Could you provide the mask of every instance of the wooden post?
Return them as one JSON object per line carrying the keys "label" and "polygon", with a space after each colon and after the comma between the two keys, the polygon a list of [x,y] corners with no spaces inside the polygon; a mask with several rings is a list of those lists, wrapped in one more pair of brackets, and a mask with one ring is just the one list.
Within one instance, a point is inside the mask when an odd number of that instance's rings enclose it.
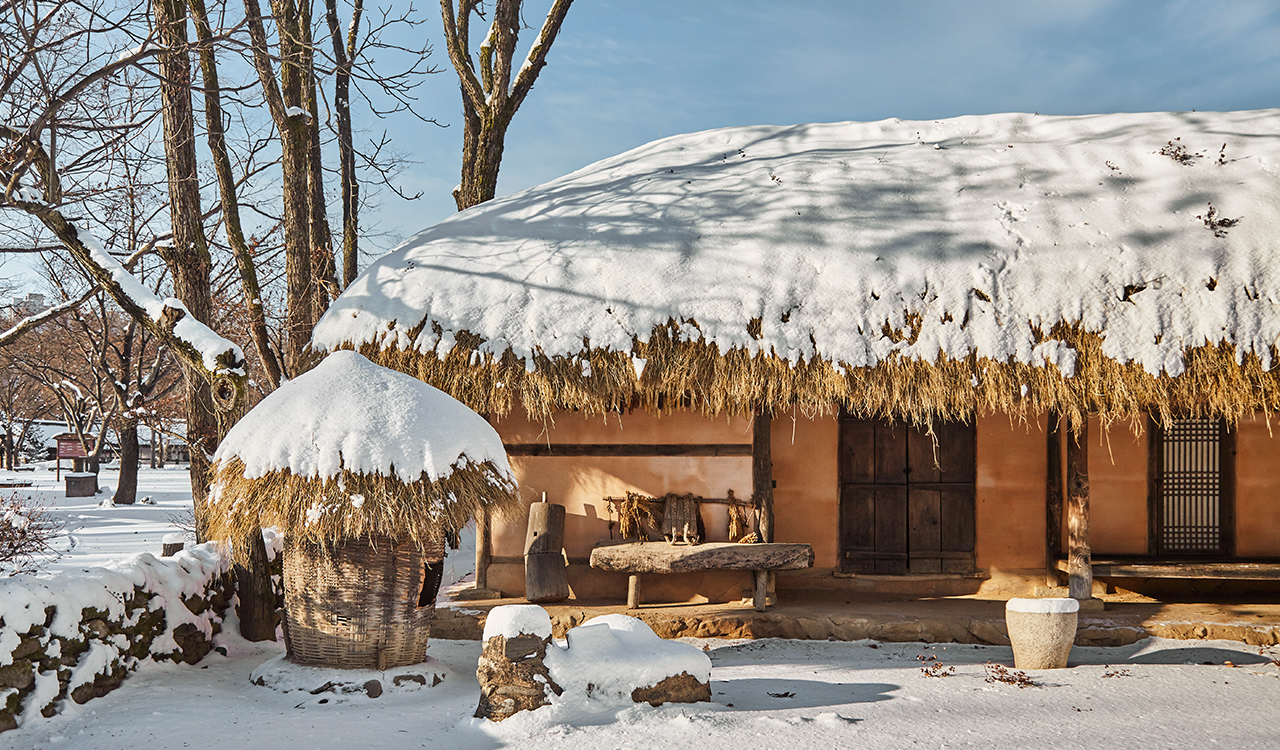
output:
{"label": "wooden post", "polygon": [[627,609],[638,609],[642,602],[640,575],[637,573],[631,573],[628,579],[628,590]]}
{"label": "wooden post", "polygon": [[770,576],[770,572],[763,570],[756,570],[754,573],[754,583],[755,583],[753,604],[756,612],[764,612],[767,604],[767,589]]}
{"label": "wooden post", "polygon": [[568,598],[570,593],[563,550],[564,526],[566,513],[564,506],[544,502],[530,505],[525,548],[525,598],[530,602],[539,603],[561,601]]}
{"label": "wooden post", "polygon": [[475,586],[476,590],[487,589],[487,569],[490,563],[491,553],[490,522],[490,513],[486,507],[476,518],[476,532],[475,553],[476,573]]}
{"label": "wooden post", "polygon": [[1061,552],[1062,541],[1063,499],[1062,448],[1061,415],[1051,410],[1047,415],[1047,471],[1046,494],[1046,583],[1050,586],[1058,586],[1060,581],[1056,565],[1057,559]]}
{"label": "wooden post", "polygon": [[[759,526],[760,541],[766,543],[774,543],[773,486],[771,449],[771,415],[762,408],[755,415],[753,421],[752,463],[753,495],[760,511]],[[765,575],[767,594],[776,601],[774,573],[768,571]]]}
{"label": "wooden post", "polygon": [[753,422],[752,467],[753,495],[760,512],[759,531],[762,542],[769,543],[774,542],[773,489],[771,451],[771,416],[762,410],[755,415]]}
{"label": "wooden post", "polygon": [[1074,430],[1067,446],[1067,522],[1069,551],[1068,564],[1069,596],[1079,600],[1092,599],[1092,577],[1089,532],[1088,424],[1086,415],[1083,423]]}

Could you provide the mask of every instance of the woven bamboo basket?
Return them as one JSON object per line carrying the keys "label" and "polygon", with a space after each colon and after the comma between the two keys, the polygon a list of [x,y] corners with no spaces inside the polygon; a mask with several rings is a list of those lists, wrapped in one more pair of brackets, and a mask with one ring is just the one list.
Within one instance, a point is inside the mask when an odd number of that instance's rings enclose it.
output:
{"label": "woven bamboo basket", "polygon": [[285,596],[285,635],[289,658],[297,664],[353,669],[386,669],[424,661],[443,556],[443,542],[439,540],[422,552],[414,542],[380,537],[342,540],[325,545],[294,538],[286,536],[283,569]]}

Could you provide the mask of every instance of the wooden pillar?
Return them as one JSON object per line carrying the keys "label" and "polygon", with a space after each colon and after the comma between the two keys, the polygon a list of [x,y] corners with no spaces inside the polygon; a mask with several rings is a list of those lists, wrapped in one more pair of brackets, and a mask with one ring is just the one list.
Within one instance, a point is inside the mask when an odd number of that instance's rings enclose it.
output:
{"label": "wooden pillar", "polygon": [[[760,541],[766,543],[774,543],[773,486],[771,449],[771,415],[762,408],[755,415],[753,421],[752,463],[753,495],[760,509],[759,529]],[[775,586],[775,573],[769,572],[764,575],[766,596],[776,601]],[[757,598],[760,583],[757,579]]]}
{"label": "wooden pillar", "polygon": [[475,562],[476,566],[475,588],[479,590],[488,588],[487,581],[487,569],[490,563],[491,555],[490,512],[486,507],[476,518]]}
{"label": "wooden pillar", "polygon": [[771,416],[762,410],[755,415],[753,422],[752,464],[753,496],[760,511],[759,531],[762,542],[774,542],[773,488],[771,450]]}
{"label": "wooden pillar", "polygon": [[1050,586],[1058,586],[1060,580],[1056,566],[1062,545],[1063,500],[1062,444],[1061,415],[1052,411],[1047,414],[1047,435],[1046,530],[1045,544],[1046,556],[1046,583]]}
{"label": "wooden pillar", "polygon": [[628,580],[628,600],[627,605],[628,609],[638,609],[642,603],[642,598],[640,574],[636,573],[630,573]]}
{"label": "wooden pillar", "polygon": [[1068,581],[1070,597],[1080,600],[1089,600],[1092,596],[1091,554],[1089,536],[1088,424],[1086,415],[1084,422],[1075,429],[1067,445],[1067,520],[1069,555],[1068,560]]}

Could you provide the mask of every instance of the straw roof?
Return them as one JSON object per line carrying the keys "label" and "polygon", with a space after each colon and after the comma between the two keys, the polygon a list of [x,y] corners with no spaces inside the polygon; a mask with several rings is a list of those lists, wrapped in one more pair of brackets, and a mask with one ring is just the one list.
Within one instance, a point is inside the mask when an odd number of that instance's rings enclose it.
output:
{"label": "straw roof", "polygon": [[209,507],[209,536],[233,541],[262,526],[276,526],[300,539],[320,542],[373,537],[410,538],[423,548],[438,542],[445,530],[456,530],[484,508],[503,510],[518,504],[515,483],[499,436],[483,418],[437,389],[408,376],[378,366],[358,354],[346,351],[333,353],[311,371],[292,380],[268,396],[232,428],[213,457],[214,484]]}
{"label": "straw roof", "polygon": [[698,409],[709,414],[798,409],[927,420],[985,413],[1059,411],[1072,418],[1094,411],[1109,419],[1190,414],[1235,417],[1280,405],[1276,350],[1280,322],[1280,110],[1226,113],[1159,113],[1064,117],[1012,114],[933,121],[732,128],[664,139],[543,185],[472,208],[422,232],[371,265],[331,307],[315,330],[314,347],[358,349],[374,360],[438,386],[478,411],[503,414],[519,401],[535,418],[565,407],[592,413],[623,409]]}

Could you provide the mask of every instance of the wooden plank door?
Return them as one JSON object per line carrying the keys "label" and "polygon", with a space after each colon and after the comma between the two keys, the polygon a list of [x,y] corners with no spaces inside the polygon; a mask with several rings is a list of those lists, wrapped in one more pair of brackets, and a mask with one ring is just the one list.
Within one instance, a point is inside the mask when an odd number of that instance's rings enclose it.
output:
{"label": "wooden plank door", "polygon": [[975,451],[973,425],[946,423],[934,425],[934,436],[900,423],[855,419],[841,416],[840,425],[840,527],[841,569],[846,572],[885,575],[971,572],[974,568]]}

